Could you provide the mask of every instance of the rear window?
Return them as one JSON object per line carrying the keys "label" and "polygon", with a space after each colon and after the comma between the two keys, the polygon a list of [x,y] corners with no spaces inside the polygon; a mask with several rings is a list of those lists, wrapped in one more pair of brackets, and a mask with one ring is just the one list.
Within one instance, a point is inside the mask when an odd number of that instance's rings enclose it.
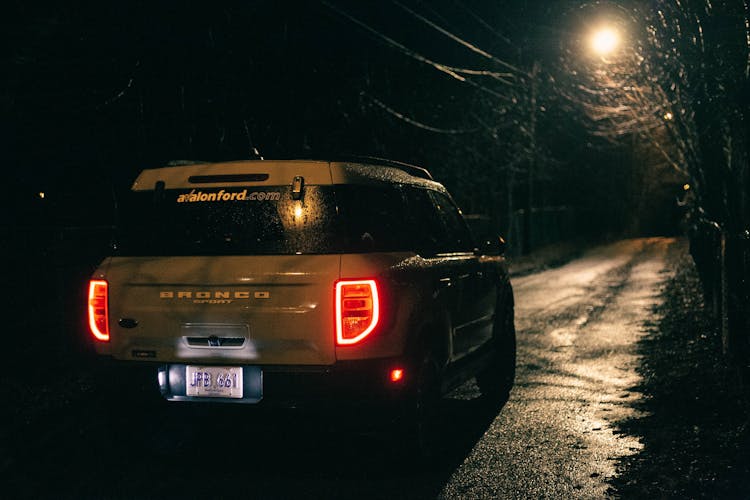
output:
{"label": "rear window", "polygon": [[246,188],[242,187],[165,190],[160,196],[156,191],[132,192],[122,203],[119,211],[121,219],[116,240],[120,255],[221,255],[327,253],[336,252],[341,246],[336,228],[336,209],[331,190],[317,186],[306,186],[303,200],[293,200],[290,186],[265,186],[261,188]]}
{"label": "rear window", "polygon": [[118,227],[116,241],[119,254],[139,256],[312,254],[410,251],[424,247],[415,240],[417,232],[407,216],[402,188],[392,185],[383,186],[353,185],[319,186],[305,186],[301,200],[294,200],[290,186],[236,187],[165,190],[159,195],[154,191],[129,193],[126,199],[120,202]]}

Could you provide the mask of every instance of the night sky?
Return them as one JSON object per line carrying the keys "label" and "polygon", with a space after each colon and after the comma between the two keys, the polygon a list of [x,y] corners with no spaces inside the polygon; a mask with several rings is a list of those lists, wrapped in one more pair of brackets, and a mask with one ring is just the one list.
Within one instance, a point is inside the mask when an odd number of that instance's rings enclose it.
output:
{"label": "night sky", "polygon": [[[328,158],[345,153],[386,157],[423,165],[449,188],[465,211],[490,214],[504,231],[511,212],[528,206],[528,170],[534,168],[532,206],[571,206],[583,213],[595,214],[592,232],[625,230],[635,188],[627,188],[632,157],[629,143],[614,144],[589,135],[579,113],[557,90],[576,84],[573,74],[561,62],[566,48],[580,38],[580,2],[439,2],[264,1],[244,2],[220,7],[203,3],[139,2],[83,2],[73,5],[15,2],[4,19],[6,73],[0,97],[3,114],[3,141],[12,181],[17,185],[15,205],[39,207],[38,192],[45,192],[43,211],[67,215],[58,224],[88,224],[79,193],[93,193],[106,205],[108,193],[126,188],[140,169],[183,159],[211,161],[250,158],[253,146],[266,158]],[[492,72],[503,76],[451,75],[436,65]],[[472,47],[491,54],[495,60],[489,60]],[[531,93],[537,101],[532,114]],[[529,76],[536,63],[539,73]]]}

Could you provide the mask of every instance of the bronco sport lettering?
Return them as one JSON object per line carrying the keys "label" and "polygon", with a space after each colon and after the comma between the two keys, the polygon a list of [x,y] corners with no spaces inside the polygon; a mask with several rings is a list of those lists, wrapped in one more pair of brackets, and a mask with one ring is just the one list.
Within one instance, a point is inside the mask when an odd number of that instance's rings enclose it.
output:
{"label": "bronco sport lettering", "polygon": [[[246,291],[237,291],[233,292],[227,291],[216,291],[212,292],[204,291],[161,291],[158,296],[162,299],[171,299],[175,298],[180,299],[190,299],[194,298],[199,299],[209,299],[213,298],[218,299],[251,299],[250,292]],[[253,292],[252,296],[256,299],[266,299],[270,298],[270,292],[264,291],[260,292]]]}

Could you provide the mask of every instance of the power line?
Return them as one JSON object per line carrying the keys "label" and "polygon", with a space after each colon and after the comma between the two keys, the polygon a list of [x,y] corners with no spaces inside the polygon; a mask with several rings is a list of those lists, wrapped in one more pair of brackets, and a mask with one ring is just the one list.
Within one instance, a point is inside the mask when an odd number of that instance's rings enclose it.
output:
{"label": "power line", "polygon": [[409,124],[422,129],[438,133],[455,135],[478,132],[479,128],[467,129],[447,129],[434,127],[420,122],[401,113],[392,108],[381,101],[365,92],[361,92],[361,96],[365,97],[380,108],[397,118]]}
{"label": "power line", "polygon": [[515,66],[502,60],[461,38],[436,24],[397,0],[390,0],[396,5],[440,33],[470,50],[496,63],[522,75],[529,76],[528,74]]}
{"label": "power line", "polygon": [[475,82],[462,75],[485,76],[490,76],[505,84],[511,85],[513,84],[504,78],[512,75],[484,70],[479,70],[462,68],[446,65],[432,60],[412,50],[351,15],[325,0],[321,0],[322,4],[378,38],[390,46],[398,50],[404,54],[418,61],[428,65],[444,73],[461,82],[466,83],[482,91],[503,99],[509,100],[507,97],[489,88]]}
{"label": "power line", "polygon": [[513,46],[513,44],[510,39],[499,32],[473,11],[462,2],[458,0],[453,1],[462,8],[482,26],[494,35],[507,44]]}

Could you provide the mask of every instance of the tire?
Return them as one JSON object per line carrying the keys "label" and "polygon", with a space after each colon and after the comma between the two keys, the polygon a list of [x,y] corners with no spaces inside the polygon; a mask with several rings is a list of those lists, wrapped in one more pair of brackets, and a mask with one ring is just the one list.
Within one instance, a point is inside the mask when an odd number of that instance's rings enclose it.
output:
{"label": "tire", "polygon": [[511,300],[502,307],[502,314],[496,316],[493,334],[491,359],[488,365],[476,375],[476,382],[483,397],[490,403],[501,406],[507,401],[515,379],[516,359],[516,339],[514,321],[514,308]]}
{"label": "tire", "polygon": [[417,375],[411,396],[408,400],[394,436],[398,441],[396,445],[404,451],[404,457],[412,457],[424,462],[428,462],[437,456],[441,435],[441,403],[442,399],[440,377],[438,364],[431,353],[426,353],[417,364]]}

